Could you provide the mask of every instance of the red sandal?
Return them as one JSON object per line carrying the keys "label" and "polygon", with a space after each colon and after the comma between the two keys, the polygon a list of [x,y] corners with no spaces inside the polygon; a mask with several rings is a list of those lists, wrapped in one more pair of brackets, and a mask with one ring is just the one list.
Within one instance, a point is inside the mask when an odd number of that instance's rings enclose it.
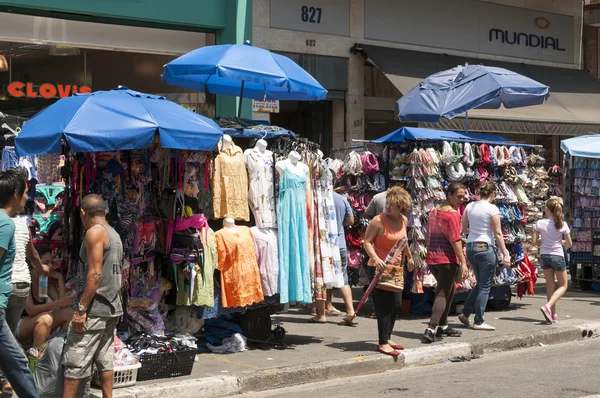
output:
{"label": "red sandal", "polygon": [[401,345],[395,344],[394,345],[390,345],[393,349],[398,350],[404,350],[405,348],[406,347]]}
{"label": "red sandal", "polygon": [[383,348],[378,347],[377,350],[379,352],[385,355],[387,355],[395,357],[399,356],[400,354],[399,352],[394,350],[394,351],[387,352],[382,349]]}

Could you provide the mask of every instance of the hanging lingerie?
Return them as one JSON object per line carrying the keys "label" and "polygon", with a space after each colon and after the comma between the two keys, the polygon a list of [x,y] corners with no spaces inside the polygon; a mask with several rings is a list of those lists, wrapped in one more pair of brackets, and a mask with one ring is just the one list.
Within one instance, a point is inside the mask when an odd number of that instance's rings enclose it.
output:
{"label": "hanging lingerie", "polygon": [[62,216],[58,214],[50,213],[42,214],[38,213],[34,213],[32,216],[35,222],[39,225],[39,229],[40,233],[45,235],[49,233],[54,223],[58,222],[60,223]]}
{"label": "hanging lingerie", "polygon": [[46,201],[46,206],[55,206],[58,201],[60,196],[64,194],[65,190],[65,185],[42,185],[38,184],[36,187],[36,194],[44,197]]}

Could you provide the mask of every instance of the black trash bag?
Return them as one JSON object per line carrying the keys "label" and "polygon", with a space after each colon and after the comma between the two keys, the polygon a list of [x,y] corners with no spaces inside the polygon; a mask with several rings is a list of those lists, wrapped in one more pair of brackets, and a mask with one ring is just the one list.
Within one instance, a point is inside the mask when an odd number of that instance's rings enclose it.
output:
{"label": "black trash bag", "polygon": [[[40,358],[33,374],[34,378],[40,398],[62,398],[64,385],[64,375],[62,361],[67,332],[64,332],[49,341],[48,346],[42,357]],[[91,377],[84,381],[83,379],[76,396],[79,397],[88,398],[90,394],[90,389]]]}

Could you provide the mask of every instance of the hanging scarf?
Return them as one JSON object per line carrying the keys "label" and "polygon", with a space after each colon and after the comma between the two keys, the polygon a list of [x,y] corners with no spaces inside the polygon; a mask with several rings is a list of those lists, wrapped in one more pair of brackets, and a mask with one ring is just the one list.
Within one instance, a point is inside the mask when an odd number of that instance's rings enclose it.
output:
{"label": "hanging scarf", "polygon": [[475,163],[475,156],[474,158],[473,148],[470,143],[465,143],[464,146],[464,163],[469,167],[473,166]]}
{"label": "hanging scarf", "polygon": [[450,143],[446,141],[443,142],[442,155],[442,163],[445,165],[449,165],[454,162],[454,153],[452,147]]}
{"label": "hanging scarf", "polygon": [[486,165],[491,164],[492,160],[491,159],[491,154],[489,146],[485,144],[482,144],[479,148],[481,156],[481,160],[480,163],[484,165]]}

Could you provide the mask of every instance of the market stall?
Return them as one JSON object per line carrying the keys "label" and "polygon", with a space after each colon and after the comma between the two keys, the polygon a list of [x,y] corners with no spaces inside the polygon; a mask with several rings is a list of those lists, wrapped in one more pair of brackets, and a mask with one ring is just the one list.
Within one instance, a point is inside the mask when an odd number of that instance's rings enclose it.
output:
{"label": "market stall", "polygon": [[[547,196],[547,172],[543,167],[543,159],[539,148],[510,141],[500,136],[405,127],[371,143],[385,146],[381,162],[387,186],[395,182],[402,182],[413,198],[413,206],[409,215],[408,236],[416,267],[415,272],[406,279],[405,293],[413,300],[413,307],[423,304],[418,296],[427,293],[427,288],[435,286],[436,282],[425,264],[426,251],[425,242],[428,213],[445,198],[444,189],[450,182],[462,182],[467,188],[467,202],[461,207],[461,213],[469,201],[477,200],[476,190],[479,183],[487,179],[495,181],[498,187],[496,202],[502,214],[502,227],[506,242],[512,255],[513,267],[507,271],[499,267],[495,280],[491,298],[508,303],[511,296],[509,286],[516,285],[519,296],[533,293],[538,257],[534,249],[525,250],[524,243],[530,240],[533,223],[544,215],[537,210]],[[342,164],[337,163],[339,175],[347,175],[350,170],[356,171],[356,160],[364,156],[352,151]],[[457,287],[459,292],[469,292],[475,279],[471,277]],[[427,308],[413,308],[414,312],[427,312]],[[359,207],[354,210],[365,210]]]}
{"label": "market stall", "polygon": [[567,218],[572,226],[571,233],[573,243],[570,259],[572,272],[582,288],[588,289],[594,287],[597,291],[600,286],[600,185],[598,181],[600,174],[600,135],[588,135],[565,140],[561,142],[561,148],[565,154],[564,167],[565,207],[567,214]]}

